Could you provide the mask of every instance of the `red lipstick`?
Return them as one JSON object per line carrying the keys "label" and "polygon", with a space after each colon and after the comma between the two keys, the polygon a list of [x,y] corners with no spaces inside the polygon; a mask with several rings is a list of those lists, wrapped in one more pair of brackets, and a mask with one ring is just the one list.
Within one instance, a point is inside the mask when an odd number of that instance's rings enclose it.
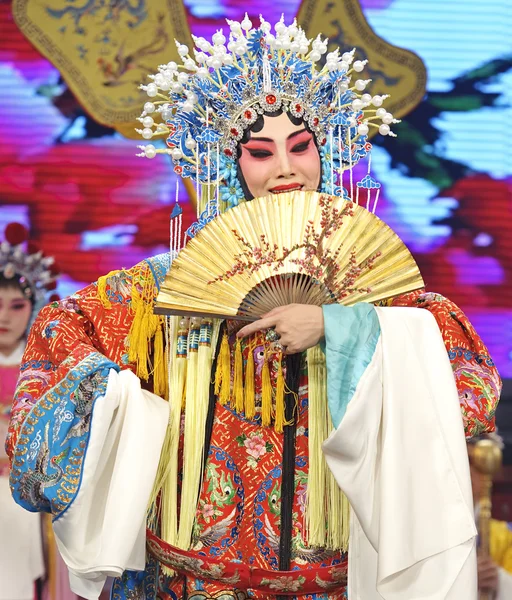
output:
{"label": "red lipstick", "polygon": [[272,193],[281,193],[289,191],[300,190],[303,186],[300,184],[296,182],[292,182],[292,183],[284,185],[276,186],[275,187],[270,189],[271,194]]}

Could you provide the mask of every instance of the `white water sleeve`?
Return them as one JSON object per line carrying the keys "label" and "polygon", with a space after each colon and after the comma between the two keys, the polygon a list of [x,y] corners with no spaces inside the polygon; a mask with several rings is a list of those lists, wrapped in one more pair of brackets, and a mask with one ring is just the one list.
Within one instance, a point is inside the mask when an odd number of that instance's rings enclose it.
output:
{"label": "white water sleeve", "polygon": [[108,576],[120,576],[124,570],[143,570],[145,566],[145,534],[147,506],[155,478],[168,420],[169,406],[163,399],[141,388],[140,381],[129,369],[119,373],[111,369],[105,396],[96,400],[92,418],[90,438],[86,452],[80,489],[73,503],[53,524],[59,550],[69,570],[71,587],[75,593],[89,600],[97,600]]}
{"label": "white water sleeve", "polygon": [[381,333],[371,361],[360,379],[339,426],[324,444],[324,451],[330,468],[352,506],[349,554],[348,594],[350,600],[462,600],[477,600],[475,528],[467,452],[457,390],[442,337],[433,316],[427,311],[410,308],[377,308]]}

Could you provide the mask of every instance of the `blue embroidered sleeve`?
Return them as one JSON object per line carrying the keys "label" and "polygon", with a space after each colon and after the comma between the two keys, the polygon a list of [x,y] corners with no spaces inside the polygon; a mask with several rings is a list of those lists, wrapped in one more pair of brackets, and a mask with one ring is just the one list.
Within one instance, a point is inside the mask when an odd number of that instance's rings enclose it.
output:
{"label": "blue embroidered sleeve", "polygon": [[99,353],[92,353],[74,368],[36,403],[22,425],[11,470],[11,488],[14,499],[27,510],[50,512],[57,518],[69,508],[78,492],[82,476],[82,469],[91,430],[91,422],[95,401],[105,394],[110,368],[120,368]]}

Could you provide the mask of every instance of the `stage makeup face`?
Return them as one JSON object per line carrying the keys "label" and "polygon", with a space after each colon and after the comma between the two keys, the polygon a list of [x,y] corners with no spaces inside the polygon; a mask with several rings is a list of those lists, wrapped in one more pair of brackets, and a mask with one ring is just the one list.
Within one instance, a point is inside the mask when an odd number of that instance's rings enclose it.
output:
{"label": "stage makeup face", "polygon": [[30,319],[32,307],[30,300],[25,297],[20,288],[13,287],[0,287],[0,353],[8,355],[15,349],[19,341],[25,334]]}
{"label": "stage makeup face", "polygon": [[294,124],[285,112],[277,116],[263,116],[263,128],[257,132],[251,131],[247,142],[241,143],[241,155],[239,159],[239,166],[248,190],[253,197],[265,196],[271,193],[279,193],[297,190],[313,191],[318,189],[320,184],[321,170],[320,156],[312,135],[305,127],[303,123]]}

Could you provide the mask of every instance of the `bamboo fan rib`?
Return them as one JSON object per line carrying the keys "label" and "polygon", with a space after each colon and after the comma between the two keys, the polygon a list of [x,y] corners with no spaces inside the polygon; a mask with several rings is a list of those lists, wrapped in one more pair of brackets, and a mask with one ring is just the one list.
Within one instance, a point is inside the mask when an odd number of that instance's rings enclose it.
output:
{"label": "bamboo fan rib", "polygon": [[350,305],[360,301],[375,302],[418,289],[424,285],[420,272],[410,252],[397,235],[385,223],[364,208],[339,197],[311,192],[291,192],[245,202],[221,215],[207,225],[190,241],[173,262],[158,296],[155,313],[171,315],[195,315],[252,320],[278,306],[293,303],[320,305],[334,303]]}

